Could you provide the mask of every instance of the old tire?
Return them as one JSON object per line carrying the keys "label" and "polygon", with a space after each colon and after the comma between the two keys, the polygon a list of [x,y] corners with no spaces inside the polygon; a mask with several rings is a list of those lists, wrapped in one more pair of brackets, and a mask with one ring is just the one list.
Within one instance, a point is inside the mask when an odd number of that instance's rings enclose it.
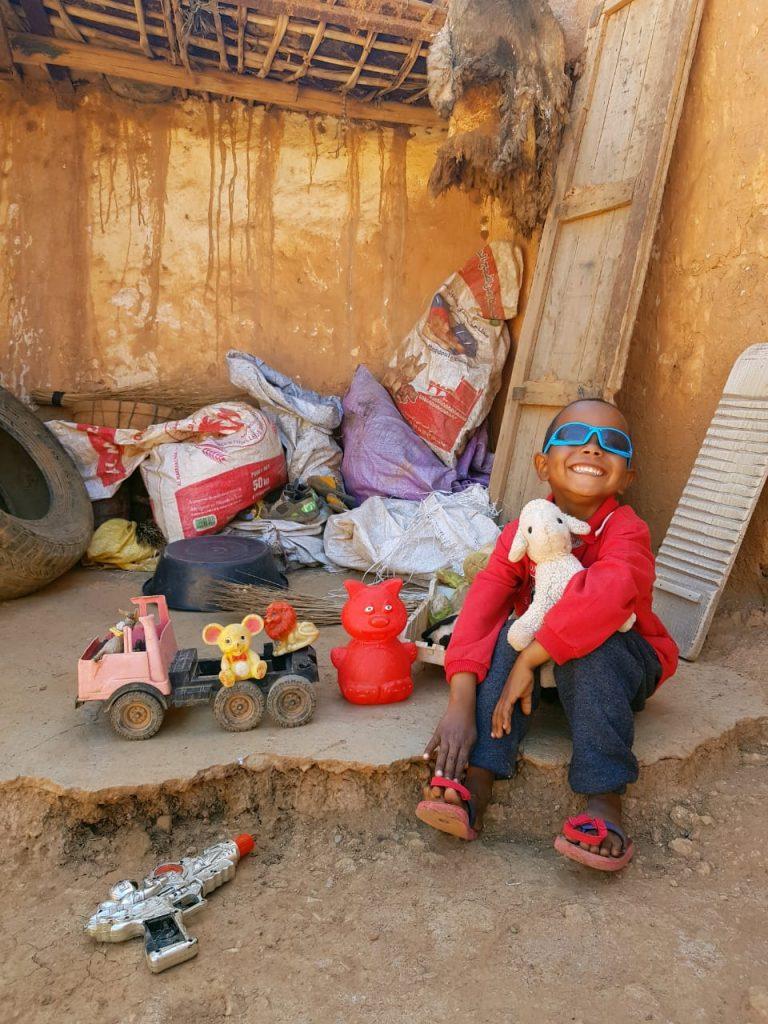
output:
{"label": "old tire", "polygon": [[114,701],[109,710],[110,721],[113,729],[120,737],[130,740],[145,740],[155,735],[161,726],[165,712],[160,701],[150,694],[140,690],[135,690],[123,694]]}
{"label": "old tire", "polygon": [[222,687],[216,695],[213,705],[213,713],[220,726],[227,731],[234,732],[247,731],[257,727],[263,718],[266,702],[262,689],[252,681],[241,681],[230,687]]}
{"label": "old tire", "polygon": [[274,722],[284,728],[298,727],[307,724],[313,717],[317,703],[316,686],[300,675],[285,675],[275,682],[269,691],[267,698],[267,710]]}
{"label": "old tire", "polygon": [[91,505],[78,470],[58,441],[35,415],[4,389],[0,388],[0,600],[15,598],[39,589],[71,568],[85,552],[93,531],[93,519]]}

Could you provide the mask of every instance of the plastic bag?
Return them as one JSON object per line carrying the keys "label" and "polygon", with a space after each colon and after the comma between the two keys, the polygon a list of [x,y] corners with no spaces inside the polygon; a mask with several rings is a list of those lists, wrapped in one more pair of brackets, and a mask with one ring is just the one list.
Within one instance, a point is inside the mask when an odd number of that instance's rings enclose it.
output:
{"label": "plastic bag", "polygon": [[375,379],[365,366],[357,369],[349,389],[343,400],[344,412],[342,431],[344,448],[342,471],[347,489],[360,500],[375,496],[422,500],[434,491],[450,492],[464,489],[472,483],[488,484],[493,456],[487,452],[487,435],[484,425],[469,443],[455,469],[446,467],[425,442],[413,430],[399,413],[386,389]]}
{"label": "plastic bag", "polygon": [[302,387],[255,356],[232,349],[226,356],[231,383],[249,393],[259,407],[275,418],[286,455],[289,481],[308,480],[310,476],[330,474],[338,479],[342,452],[331,436],[342,421],[342,404],[338,397],[321,395]]}
{"label": "plastic bag", "polygon": [[486,418],[500,386],[502,370],[510,347],[510,336],[505,321],[516,316],[523,269],[522,250],[507,241],[497,241],[485,246],[439,287],[428,309],[403,342],[391,360],[384,382],[402,415],[447,466],[454,466],[469,438]]}
{"label": "plastic bag", "polygon": [[157,551],[149,544],[139,541],[137,537],[137,524],[123,519],[109,519],[96,529],[83,560],[85,564],[127,570],[153,572],[157,563]]}
{"label": "plastic bag", "polygon": [[466,557],[472,552],[496,541],[500,531],[493,518],[495,512],[484,487],[474,485],[459,494],[431,494],[423,503],[372,497],[357,509],[332,517],[327,523],[324,538],[325,550],[330,560],[343,567],[366,571],[370,570],[406,576],[432,575],[440,569],[448,567],[460,570]]}

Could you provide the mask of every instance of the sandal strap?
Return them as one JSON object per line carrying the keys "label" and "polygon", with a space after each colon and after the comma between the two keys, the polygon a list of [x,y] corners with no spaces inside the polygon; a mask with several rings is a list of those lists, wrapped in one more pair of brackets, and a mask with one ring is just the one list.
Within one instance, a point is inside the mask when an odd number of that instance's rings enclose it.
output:
{"label": "sandal strap", "polygon": [[599,845],[608,836],[608,830],[605,820],[583,814],[567,819],[563,826],[562,833],[569,841],[578,843],[586,840],[591,845]]}
{"label": "sandal strap", "polygon": [[607,820],[584,814],[567,819],[563,826],[562,833],[569,841],[577,843],[587,841],[591,845],[599,845],[607,836],[610,831],[621,839],[625,851],[629,844],[628,837],[622,828]]}
{"label": "sandal strap", "polygon": [[606,818],[605,823],[607,830],[613,833],[619,837],[622,841],[625,850],[629,843],[628,836],[622,828],[609,821]]}
{"label": "sandal strap", "polygon": [[438,776],[435,776],[431,779],[430,786],[447,790],[454,790],[466,803],[471,803],[472,795],[468,788],[460,783],[453,780]]}

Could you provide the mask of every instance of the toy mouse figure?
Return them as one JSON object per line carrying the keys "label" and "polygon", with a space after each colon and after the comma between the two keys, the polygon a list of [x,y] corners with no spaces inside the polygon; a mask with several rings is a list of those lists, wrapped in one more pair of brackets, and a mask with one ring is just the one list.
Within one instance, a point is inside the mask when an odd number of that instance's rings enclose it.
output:
{"label": "toy mouse figure", "polygon": [[246,615],[240,624],[231,624],[225,627],[217,623],[207,624],[202,633],[202,638],[205,643],[211,645],[217,644],[222,652],[221,667],[219,679],[224,687],[232,687],[236,682],[251,679],[261,680],[266,674],[268,666],[256,653],[250,650],[250,640],[264,629],[264,621],[258,614]]}
{"label": "toy mouse figure", "polygon": [[275,655],[280,656],[297,651],[314,643],[319,635],[319,631],[313,622],[309,621],[298,622],[295,610],[288,602],[273,602],[266,608],[264,619],[266,633],[274,643],[273,650]]}
{"label": "toy mouse figure", "polygon": [[353,639],[344,648],[336,648],[331,651],[331,659],[338,672],[338,681],[342,694],[348,701],[358,704],[385,704],[405,700],[413,691],[411,668],[416,658],[416,644],[397,639],[407,622],[407,610],[398,595],[402,587],[402,579],[392,579],[376,585],[368,586],[356,581],[346,581],[344,585],[350,597],[342,611],[342,624]]}

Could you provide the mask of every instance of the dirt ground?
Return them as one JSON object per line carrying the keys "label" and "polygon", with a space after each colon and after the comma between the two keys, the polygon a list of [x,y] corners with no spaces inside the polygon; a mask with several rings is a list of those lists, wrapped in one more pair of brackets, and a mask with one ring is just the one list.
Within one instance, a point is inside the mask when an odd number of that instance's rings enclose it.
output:
{"label": "dirt ground", "polygon": [[[768,745],[742,754],[740,765],[659,814],[658,829],[638,839],[639,855],[623,877],[603,877],[561,860],[546,841],[494,831],[470,846],[432,832],[403,815],[377,827],[376,818],[312,826],[278,814],[266,825],[255,810],[224,821],[210,817],[119,832],[82,829],[60,836],[49,827],[2,839],[5,883],[0,912],[0,979],[4,1022],[105,1024],[205,1024],[222,1021],[279,1024],[345,1024],[350,1021],[393,1023],[457,1019],[514,1024],[591,1024],[596,1020],[761,1024],[768,1019],[768,876],[764,845],[768,822]],[[82,934],[82,923],[115,880],[138,875],[160,861],[244,830],[256,832],[258,847],[189,927],[201,942],[198,958],[156,977],[148,973],[140,941],[98,946]]]}
{"label": "dirt ground", "polygon": [[[0,849],[5,884],[0,909],[1,1024],[349,1024],[407,1024],[467,1018],[478,1024],[593,1024],[597,1020],[669,1024],[761,1024],[768,1021],[768,733],[750,731],[748,744],[726,768],[705,761],[690,790],[666,800],[663,789],[634,821],[657,823],[634,835],[639,852],[629,870],[619,877],[599,876],[556,856],[547,824],[563,811],[523,774],[516,815],[491,814],[489,832],[470,846],[429,831],[411,816],[408,766],[379,772],[359,783],[347,772],[335,777],[298,768],[215,777],[181,780],[173,795],[157,791],[135,800],[66,791],[36,780],[5,784],[0,812]],[[99,946],[83,934],[83,924],[117,879],[141,877],[156,865],[246,830],[255,833],[258,847],[188,927],[200,940],[198,958],[155,977],[145,966],[141,941]],[[768,685],[768,634],[764,612],[718,619],[701,662],[727,667]],[[297,797],[295,776],[306,780]]]}

